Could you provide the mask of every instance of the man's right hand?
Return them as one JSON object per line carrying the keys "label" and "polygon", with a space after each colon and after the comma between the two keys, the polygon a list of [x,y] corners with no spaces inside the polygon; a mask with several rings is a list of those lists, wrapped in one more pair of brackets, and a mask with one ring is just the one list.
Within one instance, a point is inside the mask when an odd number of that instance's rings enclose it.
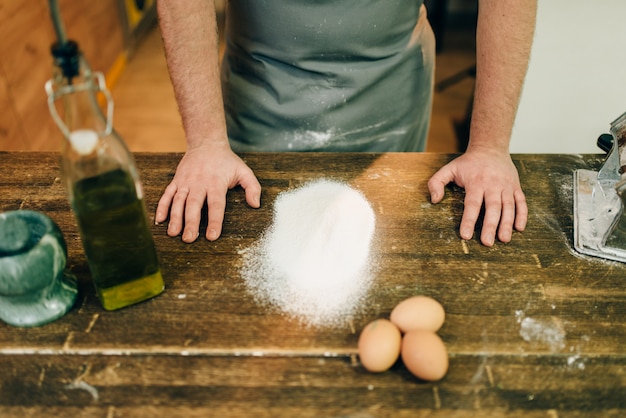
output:
{"label": "man's right hand", "polygon": [[261,186],[251,169],[232,151],[227,143],[218,143],[199,146],[188,150],[180,161],[174,177],[163,193],[156,210],[155,219],[157,223],[165,222],[169,215],[168,236],[178,236],[182,232],[182,240],[187,243],[195,242],[199,234],[201,211],[206,200],[208,207],[208,223],[206,231],[206,240],[215,241],[221,234],[222,226],[226,204],[226,195],[229,189],[240,186],[244,189],[247,203],[254,208],[260,207]]}

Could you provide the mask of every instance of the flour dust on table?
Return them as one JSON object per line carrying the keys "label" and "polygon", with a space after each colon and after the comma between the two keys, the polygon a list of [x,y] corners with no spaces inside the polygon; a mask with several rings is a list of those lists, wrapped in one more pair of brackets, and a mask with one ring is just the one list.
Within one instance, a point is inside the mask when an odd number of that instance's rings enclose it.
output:
{"label": "flour dust on table", "polygon": [[370,204],[360,192],[344,183],[324,179],[320,179],[280,194],[275,201],[272,224],[255,244],[243,252],[243,263],[241,275],[250,291],[259,302],[276,306],[289,315],[296,317],[309,326],[329,326],[343,323],[356,312],[368,293],[373,277],[371,249],[375,228],[375,214]]}

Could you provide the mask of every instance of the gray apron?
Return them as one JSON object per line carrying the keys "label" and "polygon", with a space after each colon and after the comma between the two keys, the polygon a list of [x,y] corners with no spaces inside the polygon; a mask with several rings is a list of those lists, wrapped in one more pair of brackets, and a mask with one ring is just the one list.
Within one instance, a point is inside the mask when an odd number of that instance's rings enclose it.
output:
{"label": "gray apron", "polygon": [[432,97],[434,60],[434,38],[421,0],[230,0],[226,16],[226,50],[222,68],[222,83],[229,139],[234,152],[265,151],[361,151],[384,152],[424,150],[429,126]]}

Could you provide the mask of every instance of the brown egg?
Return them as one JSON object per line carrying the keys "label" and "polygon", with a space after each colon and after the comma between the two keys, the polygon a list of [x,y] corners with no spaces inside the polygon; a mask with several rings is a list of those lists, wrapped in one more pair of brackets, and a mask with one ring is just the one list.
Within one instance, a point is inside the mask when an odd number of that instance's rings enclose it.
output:
{"label": "brown egg", "polygon": [[432,331],[414,330],[406,333],[403,337],[401,351],[402,361],[410,372],[417,377],[423,380],[434,381],[441,379],[446,373],[448,369],[448,356],[446,348],[440,337]]}
{"label": "brown egg", "polygon": [[400,354],[401,342],[401,334],[399,329],[388,320],[384,319],[378,319],[365,326],[360,335],[358,342],[358,352],[361,363],[369,372],[382,372],[388,370],[397,360]]}
{"label": "brown egg", "polygon": [[416,296],[404,300],[397,305],[391,312],[390,319],[402,332],[407,332],[411,330],[426,330],[436,332],[443,325],[445,318],[445,313],[441,304],[434,299],[426,296]]}

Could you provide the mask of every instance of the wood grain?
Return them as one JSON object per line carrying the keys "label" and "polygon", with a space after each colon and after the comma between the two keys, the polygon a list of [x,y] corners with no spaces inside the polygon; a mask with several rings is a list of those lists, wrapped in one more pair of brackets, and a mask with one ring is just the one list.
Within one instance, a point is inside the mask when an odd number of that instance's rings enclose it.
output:
{"label": "wood grain", "polygon": [[[0,211],[30,209],[44,212],[60,225],[68,244],[70,267],[79,279],[79,300],[75,308],[60,320],[39,328],[20,329],[0,324],[0,416],[78,415],[85,416],[263,416],[348,416],[353,417],[465,416],[622,416],[626,411],[626,314],[624,310],[626,264],[579,255],[573,250],[572,171],[578,168],[598,169],[602,161],[597,155],[515,155],[530,210],[527,231],[514,234],[512,243],[486,248],[475,239],[463,242],[457,234],[463,207],[463,190],[449,186],[442,204],[430,205],[425,183],[435,170],[454,156],[439,154],[243,154],[263,185],[261,209],[248,208],[241,188],[229,192],[223,236],[212,244],[202,238],[190,245],[166,235],[166,225],[152,226],[166,284],[166,292],[153,300],[117,312],[104,312],[94,294],[76,228],[59,176],[57,155],[49,153],[0,153],[3,169],[0,178]],[[278,193],[320,177],[345,181],[364,193],[377,214],[375,242],[376,278],[363,309],[340,325],[324,328],[307,327],[270,306],[263,306],[249,293],[239,273],[242,252],[257,240],[272,221],[272,205]],[[359,364],[355,349],[359,331],[370,320],[387,316],[400,299],[422,293],[440,300],[448,316],[440,333],[452,357],[448,375],[437,384],[416,381],[400,363],[384,374],[369,374]],[[182,154],[141,154],[136,154],[150,217]],[[526,332],[529,324],[557,334],[555,341]]]}

